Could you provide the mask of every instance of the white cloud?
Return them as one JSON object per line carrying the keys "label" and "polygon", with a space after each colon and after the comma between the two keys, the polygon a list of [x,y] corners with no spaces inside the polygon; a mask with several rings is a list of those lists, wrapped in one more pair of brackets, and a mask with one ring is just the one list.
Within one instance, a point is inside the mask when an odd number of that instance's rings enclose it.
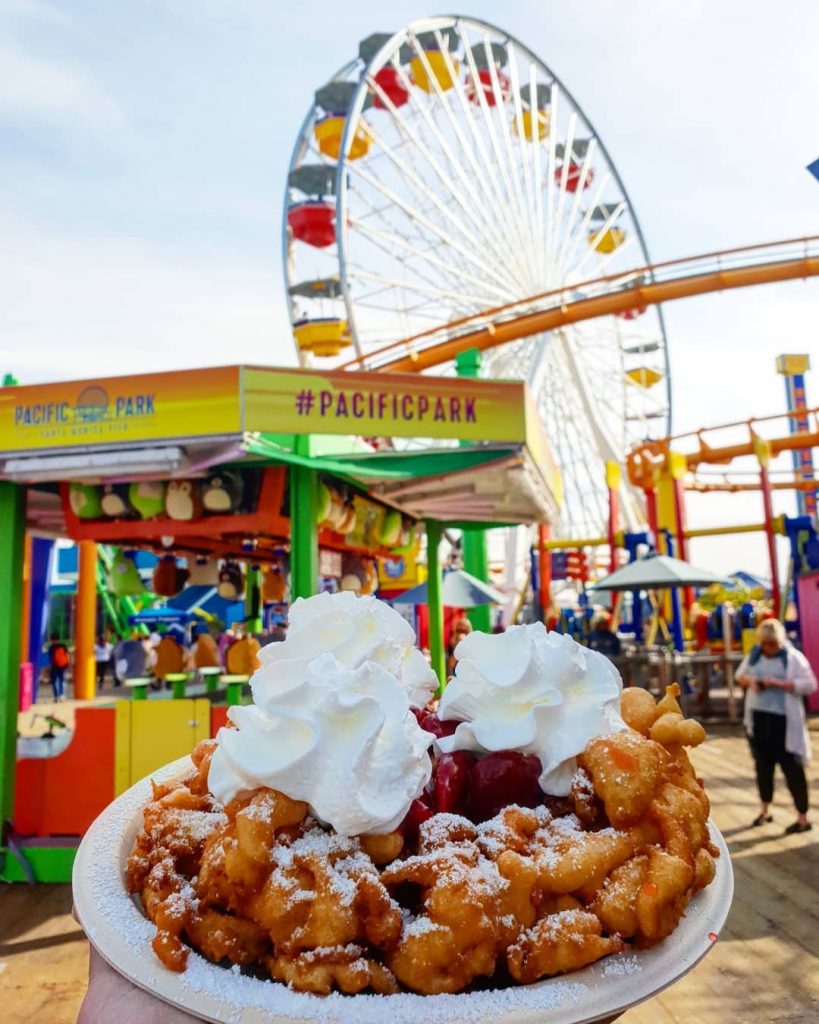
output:
{"label": "white cloud", "polygon": [[266,266],[212,250],[181,250],[123,236],[66,235],[40,230],[27,222],[7,220],[0,230],[8,243],[0,254],[0,278],[3,282],[2,372],[12,371],[23,383],[244,362],[289,364],[294,362],[291,334],[284,310],[282,287]]}
{"label": "white cloud", "polygon": [[118,128],[125,121],[121,109],[96,80],[86,71],[53,61],[34,57],[12,42],[0,43],[0,114],[12,114],[30,118],[52,120],[74,119],[99,128]]}

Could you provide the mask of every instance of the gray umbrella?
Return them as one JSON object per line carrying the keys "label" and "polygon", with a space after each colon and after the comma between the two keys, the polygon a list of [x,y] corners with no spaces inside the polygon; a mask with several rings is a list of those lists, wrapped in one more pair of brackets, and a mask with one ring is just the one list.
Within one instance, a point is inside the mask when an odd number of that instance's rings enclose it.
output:
{"label": "gray umbrella", "polygon": [[[506,599],[500,591],[462,570],[445,570],[443,575],[442,602],[445,607],[469,608],[491,604],[503,604]],[[423,583],[395,598],[391,603],[414,604],[428,604],[428,594],[427,583]]]}
{"label": "gray umbrella", "polygon": [[632,562],[594,584],[594,590],[612,590],[623,591],[645,589],[661,589],[691,586],[706,586],[712,584],[725,584],[725,579],[709,571],[695,567],[684,561],[664,555],[653,555]]}

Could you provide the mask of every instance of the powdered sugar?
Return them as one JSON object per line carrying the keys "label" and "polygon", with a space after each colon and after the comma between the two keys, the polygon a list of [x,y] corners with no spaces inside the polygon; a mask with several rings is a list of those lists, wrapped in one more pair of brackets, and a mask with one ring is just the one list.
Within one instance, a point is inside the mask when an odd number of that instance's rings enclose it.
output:
{"label": "powdered sugar", "polygon": [[617,954],[605,960],[603,964],[603,973],[605,977],[617,977],[633,975],[642,970],[637,956],[632,954]]}
{"label": "powdered sugar", "polygon": [[[92,942],[116,968],[152,994],[203,1019],[232,1024],[263,1020],[333,1021],[337,1024],[401,1024],[500,1021],[513,1012],[531,1022],[548,1018],[550,1024],[572,1024],[618,1012],[667,985],[691,968],[714,945],[707,937],[710,931],[718,932],[724,923],[732,893],[730,861],[720,835],[712,828],[712,840],[721,848],[715,883],[694,897],[672,940],[637,954],[620,954],[566,978],[552,979],[532,985],[447,996],[333,996],[323,998],[292,992],[282,985],[245,976],[238,968],[226,969],[211,964],[192,951],[187,972],[180,976],[162,968],[149,948],[154,928],[125,891],[123,881],[124,864],[141,823],[141,812],[151,793],[145,781],[114,802],[89,830],[77,854],[74,877],[74,894],[79,916]],[[178,775],[183,765],[178,763],[159,773],[161,779]],[[416,920],[405,912],[406,927]]]}

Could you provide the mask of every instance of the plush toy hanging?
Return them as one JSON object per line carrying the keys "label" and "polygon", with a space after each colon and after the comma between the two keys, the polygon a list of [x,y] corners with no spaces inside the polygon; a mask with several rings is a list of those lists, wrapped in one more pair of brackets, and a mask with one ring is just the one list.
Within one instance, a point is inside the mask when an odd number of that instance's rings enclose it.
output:
{"label": "plush toy hanging", "polygon": [[161,638],[155,650],[156,660],[153,671],[157,678],[164,680],[167,675],[184,672],[185,664],[185,652],[179,640],[178,634],[169,630],[167,634]]}
{"label": "plush toy hanging", "polygon": [[165,508],[167,516],[172,519],[182,521],[189,521],[199,518],[202,513],[202,505],[197,485],[194,481],[186,480],[174,480],[169,482],[165,498]]}
{"label": "plush toy hanging", "polygon": [[383,526],[381,530],[380,542],[382,547],[392,548],[400,543],[402,531],[402,518],[400,512],[393,510],[388,510],[385,517]]}
{"label": "plush toy hanging", "polygon": [[198,669],[206,667],[219,667],[220,663],[218,648],[215,640],[205,627],[201,627],[196,635],[196,639],[192,649],[192,658],[194,666]]}
{"label": "plush toy hanging", "polygon": [[319,526],[326,520],[330,512],[332,501],[332,497],[330,489],[323,481],[319,480],[316,487],[316,522]]}
{"label": "plush toy hanging", "polygon": [[225,658],[227,671],[231,674],[246,676],[252,675],[260,666],[258,655],[260,648],[259,642],[253,636],[243,636],[227,648]]}
{"label": "plush toy hanging", "polygon": [[119,484],[105,484],[102,489],[101,506],[103,514],[112,518],[121,518],[130,514],[132,510],[128,497],[129,485]]}
{"label": "plush toy hanging", "polygon": [[109,589],[112,595],[117,597],[134,596],[143,593],[144,588],[134,561],[118,549],[112,560],[109,572],[108,581]]}
{"label": "plush toy hanging", "polygon": [[379,581],[377,567],[375,561],[370,559],[364,559],[363,566],[365,577],[360,592],[363,595],[369,595],[373,594],[377,591]]}
{"label": "plush toy hanging", "polygon": [[416,538],[414,526],[410,520],[403,519],[402,523],[400,541],[391,548],[397,554],[409,554],[415,546],[416,542]]}
{"label": "plush toy hanging", "polygon": [[287,581],[280,565],[275,564],[265,567],[262,578],[262,598],[265,603],[274,603],[279,604],[285,601],[287,590]]}
{"label": "plush toy hanging", "polygon": [[343,516],[337,528],[337,532],[345,536],[351,533],[356,524],[357,516],[355,506],[352,500],[346,503]]}
{"label": "plush toy hanging", "polygon": [[342,574],[339,587],[343,591],[351,591],[358,594],[362,592],[367,575],[362,558],[354,553],[344,553],[342,559]]}
{"label": "plush toy hanging", "polygon": [[181,591],[187,581],[189,574],[187,569],[178,566],[176,559],[173,555],[161,556],[155,567],[153,575],[153,592],[158,595],[168,597],[173,597]]}
{"label": "plush toy hanging", "polygon": [[193,560],[189,560],[189,584],[210,587],[216,587],[219,582],[219,570],[218,563],[214,560],[201,556]]}
{"label": "plush toy hanging", "polygon": [[69,504],[74,515],[81,519],[97,519],[103,514],[100,497],[100,492],[98,487],[80,482],[71,482],[69,486]]}
{"label": "plush toy hanging", "polygon": [[231,561],[226,561],[220,569],[217,590],[218,595],[224,599],[231,601],[236,601],[244,595],[244,581],[241,567],[238,563]]}
{"label": "plush toy hanging", "polygon": [[165,506],[165,496],[166,484],[161,481],[135,481],[130,484],[128,490],[128,497],[130,504],[143,520],[158,517],[163,513]]}
{"label": "plush toy hanging", "polygon": [[244,489],[242,476],[237,472],[229,470],[224,470],[210,475],[204,482],[201,489],[202,504],[206,513],[230,514],[237,511],[241,504]]}

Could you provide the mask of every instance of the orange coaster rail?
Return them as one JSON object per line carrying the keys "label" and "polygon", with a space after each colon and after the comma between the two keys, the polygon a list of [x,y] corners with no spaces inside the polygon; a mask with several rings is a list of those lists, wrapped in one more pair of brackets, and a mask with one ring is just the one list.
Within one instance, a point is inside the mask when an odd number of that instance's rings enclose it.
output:
{"label": "orange coaster rail", "polygon": [[484,350],[566,325],[660,303],[712,292],[819,275],[819,235],[732,249],[644,266],[625,273],[597,278],[549,291],[475,314],[401,340],[342,365],[341,369],[366,369],[393,372],[419,372],[450,361],[460,352],[470,348]]}

